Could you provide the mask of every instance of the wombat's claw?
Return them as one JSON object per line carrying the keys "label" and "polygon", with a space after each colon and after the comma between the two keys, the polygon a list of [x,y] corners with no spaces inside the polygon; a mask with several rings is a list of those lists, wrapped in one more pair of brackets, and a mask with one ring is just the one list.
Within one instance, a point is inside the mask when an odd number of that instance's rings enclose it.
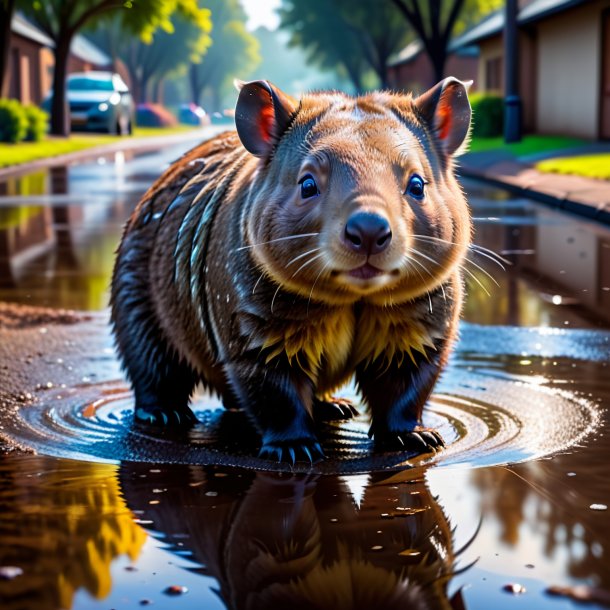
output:
{"label": "wombat's claw", "polygon": [[358,411],[349,399],[339,398],[332,397],[329,401],[318,399],[314,400],[313,409],[314,419],[323,421],[342,420],[350,419],[359,415]]}
{"label": "wombat's claw", "polygon": [[189,429],[195,425],[198,421],[195,415],[190,408],[175,410],[171,409],[167,410],[156,407],[136,407],[134,418],[136,424],[147,427],[151,427],[169,430],[180,430]]}
{"label": "wombat's claw", "polygon": [[397,433],[386,432],[384,435],[375,435],[375,444],[377,449],[383,451],[414,451],[420,454],[425,453],[436,452],[446,445],[442,437],[436,430],[419,427],[412,431]]}
{"label": "wombat's claw", "polygon": [[293,466],[298,462],[307,462],[311,465],[323,459],[324,455],[321,447],[319,443],[310,444],[306,443],[291,445],[287,445],[279,443],[265,443],[259,451],[258,458],[267,459],[272,461],[289,463]]}

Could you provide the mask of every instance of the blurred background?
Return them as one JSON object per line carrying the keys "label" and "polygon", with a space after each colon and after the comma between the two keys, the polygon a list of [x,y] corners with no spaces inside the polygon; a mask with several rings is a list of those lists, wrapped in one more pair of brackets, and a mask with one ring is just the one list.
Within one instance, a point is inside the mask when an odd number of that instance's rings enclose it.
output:
{"label": "blurred background", "polygon": [[[76,130],[128,135],[137,127],[165,127],[229,121],[235,96],[232,80],[265,78],[294,95],[310,89],[340,89],[354,94],[378,88],[423,91],[448,74],[474,81],[475,135],[491,137],[503,134],[502,94],[512,95],[521,112],[518,127],[528,133],[552,134],[591,139],[610,138],[610,69],[604,59],[610,47],[608,1],[599,0],[493,0],[245,0],[0,0],[0,74],[1,80],[0,141],[41,140],[48,133],[63,137]],[[510,24],[517,25],[513,47],[507,47],[503,34],[511,32]]]}

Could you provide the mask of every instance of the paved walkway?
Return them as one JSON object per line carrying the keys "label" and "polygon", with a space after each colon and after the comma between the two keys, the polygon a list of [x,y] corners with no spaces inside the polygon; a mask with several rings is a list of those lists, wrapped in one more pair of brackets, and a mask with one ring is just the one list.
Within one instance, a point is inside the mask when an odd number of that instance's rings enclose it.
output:
{"label": "paved walkway", "polygon": [[459,173],[463,176],[480,179],[504,188],[516,193],[568,211],[610,224],[610,181],[564,175],[538,172],[534,166],[535,162],[543,159],[561,156],[586,155],[598,152],[610,152],[610,144],[599,143],[576,149],[552,152],[528,157],[518,158],[508,151],[496,151],[469,153],[461,157]]}

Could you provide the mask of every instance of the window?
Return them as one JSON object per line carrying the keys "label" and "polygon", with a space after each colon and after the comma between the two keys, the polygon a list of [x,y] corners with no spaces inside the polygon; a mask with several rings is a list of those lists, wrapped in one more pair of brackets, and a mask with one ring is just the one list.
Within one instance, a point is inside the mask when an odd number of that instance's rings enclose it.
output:
{"label": "window", "polygon": [[503,88],[503,62],[502,57],[497,57],[486,60],[485,65],[485,87],[487,91],[501,91]]}

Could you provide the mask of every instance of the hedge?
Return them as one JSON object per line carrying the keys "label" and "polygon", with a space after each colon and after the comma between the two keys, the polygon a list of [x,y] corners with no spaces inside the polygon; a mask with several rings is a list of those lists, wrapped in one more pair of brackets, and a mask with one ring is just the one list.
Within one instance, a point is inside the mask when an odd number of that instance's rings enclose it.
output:
{"label": "hedge", "polygon": [[473,112],[473,124],[472,135],[475,137],[495,137],[503,134],[503,128],[504,110],[503,99],[499,96],[479,93],[470,95],[470,102]]}
{"label": "hedge", "polygon": [[24,106],[17,100],[9,99],[0,99],[0,142],[17,143],[24,140],[33,141],[39,141],[43,139],[46,134],[48,127],[48,115],[37,107],[32,105]]}

